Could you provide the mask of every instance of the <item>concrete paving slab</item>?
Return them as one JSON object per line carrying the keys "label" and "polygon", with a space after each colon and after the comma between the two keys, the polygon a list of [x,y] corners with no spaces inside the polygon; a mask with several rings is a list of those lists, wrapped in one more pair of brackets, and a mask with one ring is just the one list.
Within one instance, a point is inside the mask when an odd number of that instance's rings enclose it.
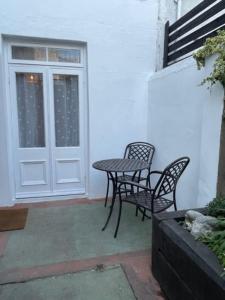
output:
{"label": "concrete paving slab", "polygon": [[134,300],[136,299],[124,273],[120,266],[116,266],[114,267],[108,268],[102,271],[91,270],[72,274],[67,274],[63,276],[51,277],[34,280],[22,283],[12,284],[8,284],[0,286],[0,299],[9,300]]}
{"label": "concrete paving slab", "polygon": [[0,268],[2,271],[8,269],[22,267],[28,267],[55,263],[79,259],[85,259],[94,257],[141,250],[150,248],[151,236],[151,222],[147,220],[143,223],[140,217],[135,217],[135,207],[128,204],[124,205],[120,229],[117,239],[113,238],[117,215],[117,207],[116,207],[111,220],[106,230],[102,233],[101,229],[106,219],[109,208],[104,208],[103,203],[94,203],[96,204],[78,205],[60,207],[38,208],[33,208],[29,209],[28,217],[26,226],[24,230],[20,231],[11,232],[9,238],[4,255],[0,260]]}

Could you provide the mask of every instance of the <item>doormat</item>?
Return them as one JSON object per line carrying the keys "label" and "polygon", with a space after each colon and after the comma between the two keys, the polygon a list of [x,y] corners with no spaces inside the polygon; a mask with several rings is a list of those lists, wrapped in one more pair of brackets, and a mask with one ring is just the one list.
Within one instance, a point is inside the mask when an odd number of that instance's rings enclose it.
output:
{"label": "doormat", "polygon": [[0,212],[0,231],[4,231],[15,230],[24,229],[26,222],[28,212],[28,208],[23,208],[19,209],[1,209]]}

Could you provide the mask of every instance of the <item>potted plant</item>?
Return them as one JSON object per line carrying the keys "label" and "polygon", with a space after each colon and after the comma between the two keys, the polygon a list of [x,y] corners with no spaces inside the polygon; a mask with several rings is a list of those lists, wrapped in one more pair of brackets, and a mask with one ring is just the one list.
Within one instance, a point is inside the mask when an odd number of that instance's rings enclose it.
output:
{"label": "potted plant", "polygon": [[225,197],[217,197],[204,209],[197,210],[196,214],[200,212],[207,216],[212,216],[215,221],[213,231],[200,235],[196,238],[190,233],[184,225],[185,219],[188,215],[188,211],[182,211],[162,213],[153,215],[152,253],[152,270],[155,277],[158,281],[164,293],[169,300],[213,300],[211,299],[221,300],[225,300],[225,280],[224,276],[225,260]]}

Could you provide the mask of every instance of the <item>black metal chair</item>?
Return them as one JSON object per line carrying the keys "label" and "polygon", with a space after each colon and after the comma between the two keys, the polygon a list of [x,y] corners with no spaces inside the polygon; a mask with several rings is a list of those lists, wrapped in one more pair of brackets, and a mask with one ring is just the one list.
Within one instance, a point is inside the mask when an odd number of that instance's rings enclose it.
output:
{"label": "black metal chair", "polygon": [[[116,178],[118,183],[127,181],[131,181],[131,180],[138,183],[145,180],[146,181],[146,185],[148,185],[150,170],[152,162],[152,159],[155,151],[155,147],[152,144],[144,142],[134,142],[127,145],[124,153],[124,157],[122,158],[129,159],[136,159],[144,161],[149,163],[149,167],[147,171],[147,175],[146,177],[142,177],[141,175],[141,171],[138,172],[134,174],[126,174],[124,173]],[[107,188],[105,200],[105,206],[107,205],[109,189],[109,184],[111,180],[111,179],[108,173],[107,174]],[[126,188],[126,184],[123,192],[127,194],[130,190]]]}
{"label": "black metal chair", "polygon": [[[165,168],[163,172],[157,171],[150,172],[150,176],[154,174],[158,174],[160,176],[154,188],[144,186],[136,182],[131,182],[125,181],[120,183],[119,190],[121,189],[122,185],[127,184],[131,185],[132,192],[128,196],[122,197],[121,193],[119,193],[119,211],[117,223],[115,232],[113,237],[116,237],[118,232],[121,217],[122,207],[123,202],[126,202],[135,205],[137,209],[141,209],[143,216],[147,216],[146,213],[147,211],[152,214],[161,212],[167,209],[173,205],[175,210],[177,210],[176,199],[176,187],[179,179],[181,175],[184,171],[188,164],[190,160],[188,157],[181,157],[173,162]],[[104,231],[109,221],[108,217],[106,224],[103,228]],[[134,187],[138,188],[137,192],[134,192]],[[171,198],[166,197],[171,194]],[[114,205],[115,201],[111,204]]]}

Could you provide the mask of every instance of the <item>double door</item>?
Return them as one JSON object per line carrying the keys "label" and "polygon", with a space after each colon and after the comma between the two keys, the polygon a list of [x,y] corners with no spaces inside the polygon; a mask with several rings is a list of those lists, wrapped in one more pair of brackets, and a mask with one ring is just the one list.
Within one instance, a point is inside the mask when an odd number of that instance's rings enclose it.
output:
{"label": "double door", "polygon": [[85,126],[84,109],[84,88],[83,69],[55,68],[48,66],[30,66],[10,65],[10,89],[12,118],[11,118],[13,158],[16,196],[17,198],[75,194],[81,194],[85,193],[84,139]]}

